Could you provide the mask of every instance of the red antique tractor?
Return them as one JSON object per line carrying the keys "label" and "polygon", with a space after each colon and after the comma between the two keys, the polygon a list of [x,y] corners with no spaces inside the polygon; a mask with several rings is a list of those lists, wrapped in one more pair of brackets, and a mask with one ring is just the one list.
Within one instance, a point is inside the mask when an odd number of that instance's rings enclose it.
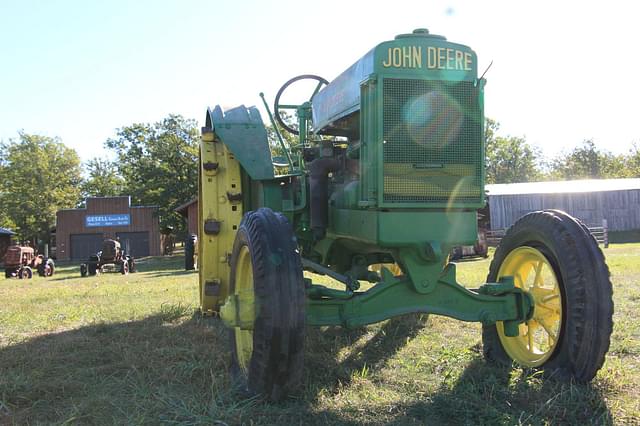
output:
{"label": "red antique tractor", "polygon": [[4,258],[5,274],[5,278],[15,277],[29,279],[33,277],[33,270],[36,270],[40,276],[48,277],[53,275],[55,270],[55,266],[52,259],[46,258],[42,255],[36,255],[32,247],[13,245],[8,248]]}

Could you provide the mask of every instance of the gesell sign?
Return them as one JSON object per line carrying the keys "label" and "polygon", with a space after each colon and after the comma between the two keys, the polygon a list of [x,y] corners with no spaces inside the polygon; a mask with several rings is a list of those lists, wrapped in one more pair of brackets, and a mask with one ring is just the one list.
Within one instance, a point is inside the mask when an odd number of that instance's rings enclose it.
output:
{"label": "gesell sign", "polygon": [[108,214],[106,215],[89,215],[85,216],[85,227],[99,227],[122,226],[126,226],[130,225],[130,214]]}

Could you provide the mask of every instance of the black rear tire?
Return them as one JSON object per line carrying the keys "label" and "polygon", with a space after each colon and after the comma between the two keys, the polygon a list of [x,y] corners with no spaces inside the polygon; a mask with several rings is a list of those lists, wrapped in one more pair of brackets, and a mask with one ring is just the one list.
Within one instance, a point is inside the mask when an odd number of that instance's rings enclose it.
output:
{"label": "black rear tire", "polygon": [[91,262],[87,264],[87,268],[88,274],[89,276],[93,276],[97,274],[98,272],[98,268],[96,263]]}
{"label": "black rear tire", "polygon": [[46,257],[38,267],[38,272],[39,276],[46,277],[54,276],[53,275],[55,271],[55,265],[52,259],[47,258]]}
{"label": "black rear tire", "polygon": [[[496,251],[486,282],[495,282],[504,259],[514,250],[524,247],[531,247],[543,254],[552,267],[559,285],[562,299],[562,317],[558,339],[550,356],[539,368],[547,375],[580,382],[589,382],[602,366],[609,347],[613,324],[612,317],[613,313],[612,288],[605,259],[596,241],[581,222],[564,212],[556,210],[547,210],[527,214],[517,221],[507,232]],[[486,359],[510,366],[512,361],[502,344],[495,324],[490,326],[483,326],[483,351]]]}
{"label": "black rear tire", "polygon": [[33,276],[33,272],[30,266],[25,266],[19,270],[18,273],[18,277],[21,279],[31,279]]}
{"label": "black rear tire", "polygon": [[185,270],[195,270],[195,246],[198,238],[194,235],[190,235],[185,242],[185,251],[184,249],[185,257]]}
{"label": "black rear tire", "polygon": [[236,267],[240,251],[244,247],[248,248],[252,264],[255,302],[257,306],[253,332],[253,348],[248,366],[242,367],[239,362],[237,350],[235,328],[230,331],[232,353],[231,366],[231,373],[242,390],[251,395],[260,395],[271,401],[281,400],[291,393],[299,386],[302,377],[305,324],[305,304],[302,266],[294,233],[286,217],[267,208],[262,208],[245,215],[239,227],[234,244],[231,259],[230,294],[234,294],[236,287]]}

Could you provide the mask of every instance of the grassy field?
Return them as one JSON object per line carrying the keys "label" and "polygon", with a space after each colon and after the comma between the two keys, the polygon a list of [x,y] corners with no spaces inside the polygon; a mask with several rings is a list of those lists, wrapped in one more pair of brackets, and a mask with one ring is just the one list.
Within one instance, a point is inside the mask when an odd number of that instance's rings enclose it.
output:
{"label": "grassy field", "polygon": [[[59,268],[54,277],[29,280],[0,279],[0,424],[245,424],[249,425],[414,424],[640,424],[640,323],[637,315],[640,297],[640,244],[614,245],[605,251],[612,274],[615,304],[614,333],[606,364],[590,386],[543,381],[538,374],[520,369],[501,369],[484,363],[481,352],[480,326],[439,317],[410,316],[391,320],[376,325],[348,331],[334,328],[308,329],[304,386],[297,397],[273,406],[251,399],[243,399],[231,389],[227,372],[229,348],[225,329],[218,320],[198,316],[197,274],[181,270],[182,257],[150,259],[139,265],[140,272],[126,276],[110,274],[80,279],[77,265]],[[488,260],[462,262],[459,267],[461,281],[476,284],[484,280],[488,267]]]}

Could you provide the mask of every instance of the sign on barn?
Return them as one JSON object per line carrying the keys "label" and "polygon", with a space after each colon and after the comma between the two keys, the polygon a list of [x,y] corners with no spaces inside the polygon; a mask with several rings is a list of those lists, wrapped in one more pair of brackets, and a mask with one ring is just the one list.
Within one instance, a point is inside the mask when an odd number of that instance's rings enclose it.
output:
{"label": "sign on barn", "polygon": [[89,215],[85,216],[85,227],[99,227],[122,226],[126,226],[130,225],[130,214],[107,214],[105,215]]}

